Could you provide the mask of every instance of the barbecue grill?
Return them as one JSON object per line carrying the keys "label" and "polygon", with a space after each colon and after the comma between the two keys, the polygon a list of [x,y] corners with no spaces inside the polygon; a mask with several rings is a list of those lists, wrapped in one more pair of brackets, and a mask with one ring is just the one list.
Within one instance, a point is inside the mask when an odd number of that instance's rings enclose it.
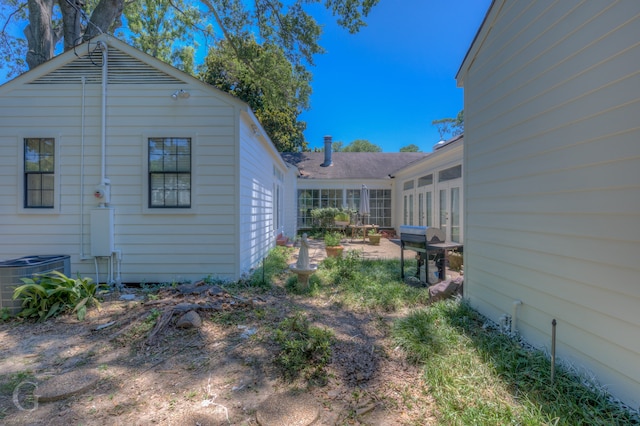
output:
{"label": "barbecue grill", "polygon": [[400,232],[401,258],[401,277],[404,281],[404,250],[411,250],[417,252],[418,265],[416,277],[420,279],[420,269],[424,264],[425,270],[425,277],[429,277],[428,264],[428,256],[431,251],[436,259],[439,257],[440,261],[438,264],[438,274],[441,279],[445,278],[444,270],[446,265],[446,253],[448,249],[458,248],[462,244],[452,243],[446,243],[446,238],[445,234],[441,229],[433,227],[400,225]]}

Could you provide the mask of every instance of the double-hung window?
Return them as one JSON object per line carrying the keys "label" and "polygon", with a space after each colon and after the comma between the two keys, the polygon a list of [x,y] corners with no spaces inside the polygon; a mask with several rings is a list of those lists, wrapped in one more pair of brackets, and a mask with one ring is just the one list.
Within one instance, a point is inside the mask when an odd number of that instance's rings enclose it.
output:
{"label": "double-hung window", "polygon": [[191,155],[192,149],[191,138],[172,137],[172,138],[148,138],[149,176],[149,208],[191,208]]}
{"label": "double-hung window", "polygon": [[24,138],[24,208],[30,208],[47,209],[54,208],[55,190],[55,138]]}

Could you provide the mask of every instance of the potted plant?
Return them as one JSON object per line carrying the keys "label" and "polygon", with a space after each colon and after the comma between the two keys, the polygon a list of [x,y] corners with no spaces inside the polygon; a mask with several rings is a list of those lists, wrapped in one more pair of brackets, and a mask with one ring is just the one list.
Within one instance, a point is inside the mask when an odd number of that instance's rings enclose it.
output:
{"label": "potted plant", "polygon": [[339,232],[330,232],[325,234],[324,239],[326,252],[328,257],[340,257],[344,248],[341,244],[341,240],[342,236]]}
{"label": "potted plant", "polygon": [[343,211],[340,211],[334,218],[334,222],[336,226],[343,227],[348,226],[350,223],[350,216],[347,212]]}
{"label": "potted plant", "polygon": [[370,244],[375,245],[379,245],[382,234],[377,232],[376,228],[369,230],[369,231],[368,235]]}

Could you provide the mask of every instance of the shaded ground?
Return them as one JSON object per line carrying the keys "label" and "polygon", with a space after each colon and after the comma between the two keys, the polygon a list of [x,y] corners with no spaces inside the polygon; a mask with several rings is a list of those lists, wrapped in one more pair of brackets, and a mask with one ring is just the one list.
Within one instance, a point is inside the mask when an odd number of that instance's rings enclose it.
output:
{"label": "shaded ground", "polygon": [[[201,310],[203,323],[200,329],[177,329],[172,322],[159,334],[156,344],[146,344],[150,326],[161,317],[164,299],[182,297],[169,292],[160,294],[159,300],[106,300],[101,311],[91,310],[84,323],[67,316],[41,324],[12,322],[0,325],[0,423],[11,425],[123,424],[212,425],[256,425],[256,407],[271,395],[298,387],[313,396],[321,408],[319,425],[365,424],[380,425],[430,424],[433,420],[433,403],[421,379],[419,368],[406,363],[403,356],[393,345],[389,336],[390,324],[399,313],[387,314],[349,311],[338,307],[331,297],[313,298],[287,295],[281,286],[275,286],[270,292],[252,296],[236,305],[232,298],[219,309]],[[277,323],[296,310],[304,310],[314,325],[330,328],[336,337],[326,385],[307,387],[307,382],[285,383],[273,363],[276,350],[270,337]],[[49,381],[70,372],[97,376],[96,384],[83,392],[57,401],[39,403],[29,397]],[[385,239],[379,248],[354,241],[348,248],[362,248],[364,257],[399,257],[399,247]],[[318,243],[312,243],[310,254],[313,262],[320,262],[325,252]],[[214,296],[201,296],[201,301]]]}

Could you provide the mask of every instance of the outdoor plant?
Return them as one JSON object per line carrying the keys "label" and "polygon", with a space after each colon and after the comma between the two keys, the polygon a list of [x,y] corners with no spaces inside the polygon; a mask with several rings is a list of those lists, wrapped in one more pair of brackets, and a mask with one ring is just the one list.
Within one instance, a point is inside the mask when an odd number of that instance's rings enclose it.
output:
{"label": "outdoor plant", "polygon": [[331,331],[327,329],[312,326],[302,312],[298,312],[280,322],[274,333],[274,340],[280,347],[280,351],[275,360],[287,380],[294,380],[302,374],[308,379],[321,382],[326,381],[325,368],[331,360],[331,346],[333,335]]}
{"label": "outdoor plant", "polygon": [[325,234],[324,238],[325,246],[329,247],[333,247],[340,246],[341,244],[342,235],[338,232],[330,232]]}
{"label": "outdoor plant", "polygon": [[313,226],[323,231],[329,229],[334,226],[335,222],[335,216],[341,211],[337,208],[333,207],[327,207],[323,208],[318,208],[311,210],[310,214],[313,220]]}
{"label": "outdoor plant", "polygon": [[333,207],[325,207],[323,208],[316,208],[311,210],[310,214],[313,220],[313,226],[314,230],[323,233],[336,226],[336,221],[345,222],[349,222],[353,212],[349,209]]}
{"label": "outdoor plant", "polygon": [[8,321],[11,317],[11,314],[9,309],[7,308],[4,308],[0,309],[0,322]]}
{"label": "outdoor plant", "polygon": [[335,222],[345,222],[348,224],[350,221],[350,215],[348,212],[344,211],[341,211],[337,214],[336,214],[334,218]]}
{"label": "outdoor plant", "polygon": [[93,282],[92,278],[70,278],[57,270],[43,275],[36,275],[32,278],[21,278],[23,285],[18,287],[14,290],[13,299],[22,299],[22,309],[17,315],[26,318],[36,318],[39,322],[66,312],[76,313],[79,320],[84,320],[88,307],[95,306],[99,308],[100,304],[98,297],[101,286]]}
{"label": "outdoor plant", "polygon": [[550,360],[544,352],[522,345],[520,341],[500,332],[498,327],[490,323],[463,301],[446,300],[416,311],[394,323],[392,334],[397,345],[404,350],[409,360],[423,366],[424,378],[431,391],[438,408],[438,424],[547,425],[628,425],[640,423],[637,416],[614,403],[604,390],[592,385],[585,386],[589,379],[576,375],[572,370],[559,365],[554,383],[550,379]]}

